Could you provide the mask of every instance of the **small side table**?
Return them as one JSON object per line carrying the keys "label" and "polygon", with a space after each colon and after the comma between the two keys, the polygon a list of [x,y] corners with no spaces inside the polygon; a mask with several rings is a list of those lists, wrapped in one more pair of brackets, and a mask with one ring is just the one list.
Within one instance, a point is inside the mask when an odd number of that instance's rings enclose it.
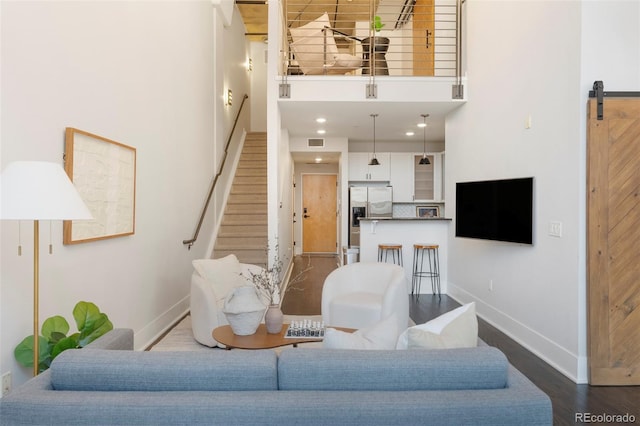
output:
{"label": "small side table", "polygon": [[[265,324],[260,324],[255,334],[242,336],[234,334],[230,325],[224,325],[213,330],[212,335],[215,340],[225,345],[228,350],[233,348],[244,349],[266,349],[279,347],[289,345],[296,347],[300,343],[322,341],[322,338],[284,338],[289,324],[284,324],[281,332],[277,334],[273,334],[267,333]],[[353,332],[355,329],[336,327],[331,327],[347,332]]]}

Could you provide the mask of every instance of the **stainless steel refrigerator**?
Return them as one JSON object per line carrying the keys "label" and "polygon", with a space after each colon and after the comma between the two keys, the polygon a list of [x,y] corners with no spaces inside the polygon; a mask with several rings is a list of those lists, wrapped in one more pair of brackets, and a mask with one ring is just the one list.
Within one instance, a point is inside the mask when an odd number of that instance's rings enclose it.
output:
{"label": "stainless steel refrigerator", "polygon": [[360,217],[392,217],[392,186],[353,186],[349,188],[349,212],[350,216],[349,225],[349,247],[360,246]]}

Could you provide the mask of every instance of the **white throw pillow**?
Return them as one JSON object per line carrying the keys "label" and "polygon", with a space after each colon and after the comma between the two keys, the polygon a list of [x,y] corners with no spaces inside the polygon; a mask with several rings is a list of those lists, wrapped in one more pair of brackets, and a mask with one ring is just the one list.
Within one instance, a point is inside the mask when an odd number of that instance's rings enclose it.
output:
{"label": "white throw pillow", "polygon": [[352,333],[345,332],[332,328],[327,328],[323,342],[323,347],[331,349],[395,349],[398,336],[397,319],[395,313],[388,317],[369,327],[358,330]]}
{"label": "white throw pillow", "polygon": [[401,334],[398,340],[396,349],[410,349],[414,348],[435,349],[454,348],[473,347],[477,346],[478,328],[475,306],[475,302],[472,302],[444,314],[426,323],[411,327]]}
{"label": "white throw pillow", "polygon": [[326,49],[325,51],[324,40],[321,33],[316,37],[308,37],[299,39],[291,43],[291,49],[294,53],[294,57],[302,71],[307,75],[319,75],[324,73],[324,66],[330,67],[334,65],[336,61],[336,56],[338,56],[338,50],[333,36],[329,33],[326,38]]}
{"label": "white throw pillow", "polygon": [[244,285],[240,275],[241,269],[240,263],[234,253],[225,257],[217,259],[197,259],[192,261],[192,264],[199,275],[203,277],[211,286],[216,297],[216,301],[219,307],[223,307],[225,299],[230,292],[237,287]]}
{"label": "white throw pillow", "polygon": [[289,28],[290,34],[294,40],[307,37],[314,37],[321,33],[324,28],[331,28],[329,17],[327,12],[316,19],[304,25],[297,27],[293,28]]}
{"label": "white throw pillow", "polygon": [[356,56],[348,54],[343,53],[339,53],[333,57],[336,59],[334,66],[336,68],[344,68],[346,72],[348,69],[353,69],[358,68],[362,66],[362,59]]}
{"label": "white throw pillow", "polygon": [[307,75],[319,75],[324,74],[325,66],[331,67],[335,64],[338,51],[333,32],[326,28],[331,28],[328,14],[326,12],[316,19],[302,26],[289,29],[293,40],[290,46],[294,54],[295,59],[303,73]]}

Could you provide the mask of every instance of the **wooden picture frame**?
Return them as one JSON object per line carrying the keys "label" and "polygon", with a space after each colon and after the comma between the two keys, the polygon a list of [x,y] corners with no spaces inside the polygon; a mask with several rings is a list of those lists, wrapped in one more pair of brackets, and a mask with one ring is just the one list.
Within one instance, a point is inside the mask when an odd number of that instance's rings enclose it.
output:
{"label": "wooden picture frame", "polygon": [[136,149],[112,140],[84,131],[70,127],[65,129],[65,170],[93,215],[93,220],[64,220],[63,225],[63,244],[73,244],[131,235],[135,233],[136,154]]}
{"label": "wooden picture frame", "polygon": [[440,207],[438,206],[428,205],[430,206],[416,206],[416,217],[421,218],[435,218],[440,217]]}

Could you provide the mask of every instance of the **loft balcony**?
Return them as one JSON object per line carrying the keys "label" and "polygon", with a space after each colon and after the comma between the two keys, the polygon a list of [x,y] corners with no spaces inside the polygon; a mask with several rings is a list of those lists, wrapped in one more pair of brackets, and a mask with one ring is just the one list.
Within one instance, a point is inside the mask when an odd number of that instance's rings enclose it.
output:
{"label": "loft balcony", "polygon": [[462,0],[281,0],[279,6],[282,13],[278,70],[277,74],[280,80],[279,103],[284,109],[296,109],[292,104],[307,101],[336,103],[353,102],[415,103],[441,112],[445,115],[465,102],[464,86],[465,80],[462,75],[462,44],[461,40]]}
{"label": "loft balcony", "polygon": [[460,30],[462,3],[457,0],[282,0],[283,20],[281,75],[417,76],[455,77],[460,75]]}

